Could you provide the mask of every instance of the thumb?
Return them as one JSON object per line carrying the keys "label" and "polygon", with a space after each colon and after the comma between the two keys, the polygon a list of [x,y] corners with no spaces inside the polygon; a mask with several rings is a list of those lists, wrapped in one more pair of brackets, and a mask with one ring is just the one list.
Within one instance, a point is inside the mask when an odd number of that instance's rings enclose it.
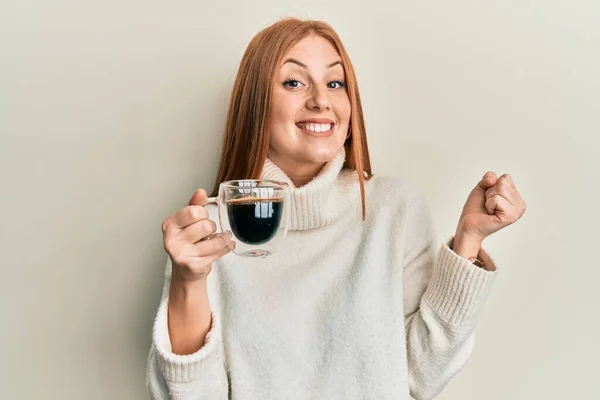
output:
{"label": "thumb", "polygon": [[195,192],[189,201],[189,205],[204,205],[206,202],[208,198],[206,191],[204,189],[200,188]]}
{"label": "thumb", "polygon": [[497,180],[498,179],[496,174],[492,171],[487,171],[484,175],[482,179],[479,183],[479,186],[485,191],[492,187],[496,184]]}

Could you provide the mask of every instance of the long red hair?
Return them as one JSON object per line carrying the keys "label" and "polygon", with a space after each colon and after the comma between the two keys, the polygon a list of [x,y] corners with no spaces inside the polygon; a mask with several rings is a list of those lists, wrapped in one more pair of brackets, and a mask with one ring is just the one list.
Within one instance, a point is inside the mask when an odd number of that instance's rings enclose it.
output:
{"label": "long red hair", "polygon": [[314,33],[330,41],[340,56],[345,73],[345,81],[351,107],[351,115],[349,125],[349,138],[345,141],[346,158],[343,168],[363,172],[358,174],[362,206],[362,216],[364,221],[366,212],[364,182],[373,176],[371,166],[362,107],[355,73],[349,57],[338,35],[329,24],[321,21],[303,21],[296,18],[286,18],[271,25],[256,34],[249,44],[240,63],[230,100],[219,168],[211,196],[217,196],[220,182],[238,179],[259,179],[269,150],[270,134],[268,127],[268,120],[272,104],[273,79],[282,59],[289,49],[301,40]]}

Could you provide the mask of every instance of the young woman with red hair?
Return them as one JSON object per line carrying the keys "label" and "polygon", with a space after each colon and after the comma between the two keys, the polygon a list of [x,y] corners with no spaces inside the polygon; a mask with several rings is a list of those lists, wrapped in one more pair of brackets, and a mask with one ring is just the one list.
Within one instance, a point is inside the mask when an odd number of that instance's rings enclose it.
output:
{"label": "young woman with red hair", "polygon": [[146,378],[151,399],[388,399],[432,399],[464,365],[473,350],[475,323],[497,272],[494,262],[481,247],[485,238],[521,218],[526,206],[509,174],[498,177],[489,170],[470,193],[458,221],[456,233],[438,248],[426,201],[416,186],[402,179],[373,176],[363,115],[354,69],[339,37],[327,23],[289,18],[269,26],[254,37],[243,56],[231,96],[220,163],[212,195],[216,196],[219,183],[237,179],[272,179],[286,182],[290,187],[289,233],[275,254],[258,260],[231,255],[232,243],[228,235],[211,236],[216,231],[214,207],[205,206],[208,194],[202,189],[195,192],[188,206],[163,221],[164,246],[169,256],[162,301],[156,316]]}

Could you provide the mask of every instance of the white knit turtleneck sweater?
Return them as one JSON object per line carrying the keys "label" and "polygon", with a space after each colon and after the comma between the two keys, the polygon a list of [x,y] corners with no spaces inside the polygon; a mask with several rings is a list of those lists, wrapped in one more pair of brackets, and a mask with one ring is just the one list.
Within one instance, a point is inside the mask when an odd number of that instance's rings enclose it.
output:
{"label": "white knit turtleneck sweater", "polygon": [[[202,348],[194,354],[182,356],[171,353],[167,321],[168,293],[171,265],[167,263],[165,284],[153,331],[153,343],[148,362],[147,383],[151,399],[271,399],[275,400],[340,399],[409,399],[409,393],[417,399],[432,399],[462,367],[472,351],[474,325],[496,274],[477,267],[451,250],[452,237],[438,248],[426,202],[417,187],[399,179],[375,177],[366,183],[366,220],[362,221],[359,187],[356,173],[342,169],[345,154],[343,149],[316,178],[302,187],[295,188],[289,178],[270,160],[266,161],[262,178],[284,180],[292,186],[290,231],[275,254],[265,259],[246,259],[230,253],[216,262],[208,278],[209,297],[213,313],[211,329]],[[493,265],[493,261],[483,249],[480,254],[486,263]],[[211,218],[217,221],[216,208],[210,207]]]}

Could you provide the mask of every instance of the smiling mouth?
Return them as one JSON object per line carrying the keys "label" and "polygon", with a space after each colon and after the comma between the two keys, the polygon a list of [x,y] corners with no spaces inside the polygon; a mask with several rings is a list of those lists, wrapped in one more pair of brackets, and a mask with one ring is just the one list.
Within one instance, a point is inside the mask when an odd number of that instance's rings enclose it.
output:
{"label": "smiling mouth", "polygon": [[332,131],[335,125],[334,123],[318,124],[320,123],[297,123],[296,125],[299,129],[311,132],[318,133],[327,133]]}

